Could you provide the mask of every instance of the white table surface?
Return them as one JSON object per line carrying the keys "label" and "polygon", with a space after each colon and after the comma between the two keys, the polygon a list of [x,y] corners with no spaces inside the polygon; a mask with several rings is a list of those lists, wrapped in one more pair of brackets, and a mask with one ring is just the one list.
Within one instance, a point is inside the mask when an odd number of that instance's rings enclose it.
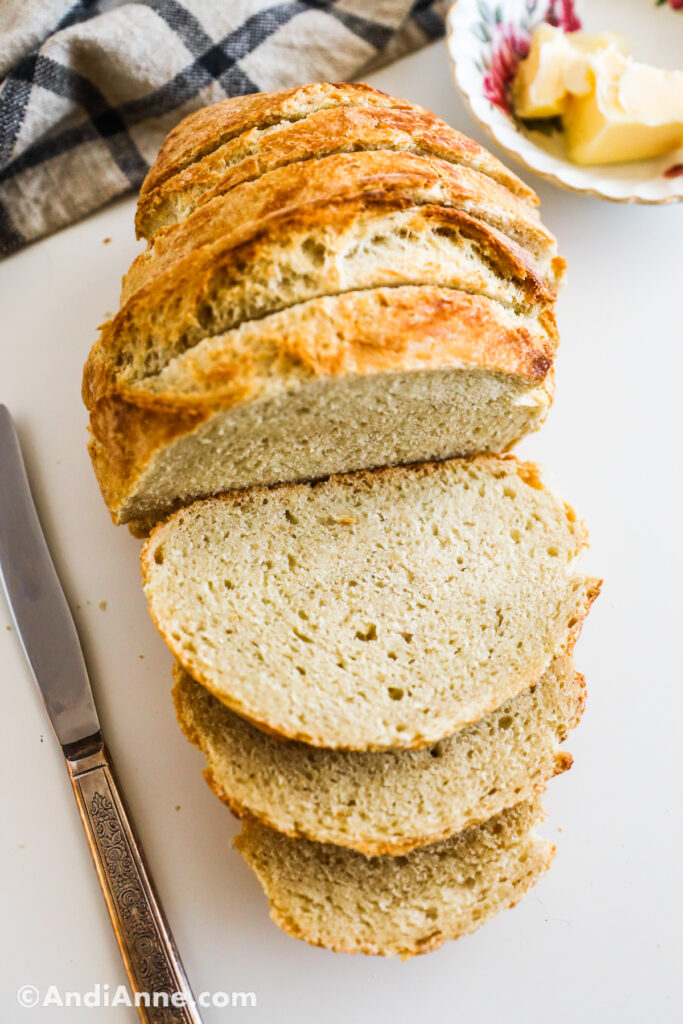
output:
{"label": "white table surface", "polygon": [[[558,314],[562,337],[556,402],[544,429],[519,449],[545,466],[545,477],[588,519],[593,545],[585,566],[607,580],[577,648],[577,663],[588,679],[589,701],[584,720],[569,742],[576,766],[551,784],[543,833],[557,842],[558,854],[550,873],[522,903],[470,937],[408,962],[336,955],[293,941],[270,923],[260,887],[231,845],[238,826],[201,778],[203,757],[180,735],[170,697],[170,659],[147,614],[139,578],[138,541],[110,523],[86,455],[86,415],[79,398],[81,368],[100,322],[116,307],[120,277],[136,253],[132,197],[15,256],[0,267],[0,396],[16,417],[39,509],[85,648],[102,724],[195,991],[255,991],[257,1007],[206,1010],[205,1024],[241,1019],[257,1022],[534,1022],[681,1021],[681,884],[680,745],[683,711],[680,647],[683,632],[680,445],[683,410],[683,206],[629,207],[571,195],[532,179],[541,194],[544,221],[557,233],[570,271]],[[59,752],[0,597],[2,846],[2,947],[0,959],[0,1021],[70,1021],[84,1018],[87,1010],[18,1007],[15,992],[23,984],[86,992],[98,983],[114,990],[125,978]],[[453,88],[443,42],[373,76],[372,83],[429,107],[475,138],[481,138]],[[91,1019],[113,1024],[138,1019],[132,1008],[90,1010]]]}

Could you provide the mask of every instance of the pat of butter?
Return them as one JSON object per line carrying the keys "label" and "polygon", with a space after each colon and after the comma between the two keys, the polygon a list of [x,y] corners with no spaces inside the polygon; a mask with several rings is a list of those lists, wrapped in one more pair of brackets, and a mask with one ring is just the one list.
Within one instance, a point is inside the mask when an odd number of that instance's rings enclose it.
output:
{"label": "pat of butter", "polygon": [[547,118],[563,113],[566,103],[569,79],[577,91],[589,91],[592,83],[588,70],[587,56],[607,48],[623,49],[625,44],[621,37],[612,33],[588,34],[580,31],[569,33],[548,24],[543,24],[536,29],[532,37],[528,57],[520,63],[513,85],[513,104],[515,112],[521,118]]}
{"label": "pat of butter", "polygon": [[583,95],[569,95],[563,117],[563,122],[569,156],[575,163],[586,164],[607,163],[643,159],[671,151],[683,145],[683,72],[662,70],[632,61],[613,49],[592,56],[591,67],[594,78],[594,89]]}

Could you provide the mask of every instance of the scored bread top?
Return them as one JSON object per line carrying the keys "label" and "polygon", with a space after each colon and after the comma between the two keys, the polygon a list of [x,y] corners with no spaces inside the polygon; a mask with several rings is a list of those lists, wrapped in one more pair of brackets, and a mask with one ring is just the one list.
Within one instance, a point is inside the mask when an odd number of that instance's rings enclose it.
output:
{"label": "scored bread top", "polygon": [[[409,284],[449,287],[494,300],[518,312],[546,321],[564,265],[556,253],[556,242],[499,163],[478,146],[424,111],[365,86],[319,84],[275,93],[239,97],[191,115],[171,133],[142,189],[141,202],[171,181],[192,191],[202,178],[201,164],[234,168],[265,151],[263,163],[239,183],[223,183],[193,211],[196,198],[188,197],[181,221],[157,232],[148,251],[136,259],[124,281],[121,310],[103,329],[85,367],[83,395],[90,410],[107,394],[119,394],[155,375],[202,340],[314,298],[356,290]],[[308,122],[308,118],[360,117],[353,146],[359,152],[340,151],[338,134],[325,155],[314,144],[326,133]],[[398,131],[395,144],[411,139],[414,130],[418,146],[430,145],[445,158],[375,148]],[[310,129],[291,150],[286,139]],[[376,117],[384,113],[399,120],[384,126]],[[234,152],[219,156],[226,144]],[[536,333],[548,331],[545,321]],[[362,119],[376,118],[371,127]]]}
{"label": "scored bread top", "polygon": [[164,140],[156,160],[141,186],[142,195],[159,185],[170,176],[212,151],[225,142],[255,125],[265,126],[279,123],[296,121],[318,110],[339,106],[396,107],[410,109],[413,105],[382,92],[364,83],[313,83],[308,85],[270,92],[260,92],[232,97],[193,112],[177,124]]}
{"label": "scored bread top", "polygon": [[235,138],[139,198],[137,218],[142,234],[151,241],[158,230],[182,220],[204,204],[243,183],[255,180],[272,170],[299,163],[309,163],[334,155],[358,152],[383,151],[387,155],[400,152],[436,159],[471,170],[493,185],[498,184],[520,200],[533,213],[535,206],[518,187],[511,187],[504,174],[491,174],[488,165],[479,160],[468,161],[461,134],[427,112],[396,110],[381,111],[353,108],[325,109],[300,121],[263,129],[256,127]]}
{"label": "scored bread top", "polygon": [[553,306],[555,295],[528,252],[494,228],[460,210],[432,204],[415,207],[409,199],[394,195],[388,198],[375,196],[289,210],[244,227],[178,260],[134,294],[113,319],[106,324],[85,365],[84,399],[88,408],[118,384],[126,384],[161,371],[168,361],[209,335],[218,334],[243,322],[318,296],[386,285],[409,284],[444,285],[485,295],[515,309],[545,311]]}
{"label": "scored bread top", "polygon": [[267,729],[321,747],[355,749],[425,746],[477,720],[536,681],[557,654],[568,651],[599,587],[596,581],[577,574],[575,562],[587,538],[573,511],[541,487],[536,470],[513,459],[489,456],[331,477],[318,483],[255,488],[196,503],[157,526],[142,551],[143,580],[152,616],[171,651],[193,677],[234,710]]}
{"label": "scored bread top", "polygon": [[[167,205],[166,196],[177,198],[184,189],[193,187],[203,178],[208,187],[214,187],[220,178],[216,173],[221,163],[236,162],[253,154],[250,148],[228,151],[232,140],[241,137],[253,144],[255,133],[260,147],[262,135],[275,128],[280,139],[291,128],[298,133],[300,158],[321,153],[321,139],[347,135],[348,131],[334,132],[334,122],[318,124],[319,114],[353,110],[372,113],[413,115],[423,119],[421,129],[432,132],[435,146],[499,181],[529,203],[537,203],[537,197],[521,180],[479,145],[416,105],[392,97],[361,83],[316,84],[273,93],[261,93],[229,99],[191,114],[172,130],[142,185],[136,224],[139,236],[150,238],[160,224],[156,223],[160,207]],[[313,129],[304,137],[297,129],[306,126]],[[309,117],[315,122],[305,125]]]}
{"label": "scored bread top", "polygon": [[240,185],[202,205],[181,222],[158,231],[148,250],[135,260],[124,280],[122,301],[177,260],[252,221],[257,221],[284,210],[313,203],[322,204],[374,193],[386,196],[397,193],[417,204],[431,203],[459,209],[490,224],[530,251],[550,281],[554,281],[553,260],[557,254],[556,240],[541,223],[536,212],[507,189],[478,172],[437,159],[402,152],[366,151],[335,154],[315,160],[289,164],[264,173],[257,179]]}

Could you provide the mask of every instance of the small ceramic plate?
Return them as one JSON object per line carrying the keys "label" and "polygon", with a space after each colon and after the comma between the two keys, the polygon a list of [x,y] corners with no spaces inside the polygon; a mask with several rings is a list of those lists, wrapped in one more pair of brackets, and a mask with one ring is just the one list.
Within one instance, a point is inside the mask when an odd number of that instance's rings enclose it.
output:
{"label": "small ceramic plate", "polygon": [[571,0],[456,0],[448,15],[448,46],[457,85],[476,119],[505,151],[538,174],[566,188],[613,201],[659,204],[683,199],[683,150],[643,161],[588,167],[573,164],[566,156],[562,134],[552,122],[544,123],[544,130],[532,129],[512,116],[508,91],[518,64],[527,51],[531,32],[544,20],[570,31],[581,27],[589,32],[614,31],[625,36],[636,59],[669,69],[683,69],[683,0],[591,0],[583,6]]}

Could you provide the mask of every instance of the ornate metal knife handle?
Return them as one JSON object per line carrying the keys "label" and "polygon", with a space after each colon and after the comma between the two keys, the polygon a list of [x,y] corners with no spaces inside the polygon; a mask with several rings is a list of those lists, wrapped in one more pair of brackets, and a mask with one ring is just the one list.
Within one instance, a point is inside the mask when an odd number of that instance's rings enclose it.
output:
{"label": "ornate metal knife handle", "polygon": [[[127,813],[101,733],[65,750],[68,768],[92,855],[133,993],[140,993],[138,1011],[144,1024],[202,1024],[175,944],[156,895],[143,855]],[[171,1000],[176,992],[175,1007]]]}

